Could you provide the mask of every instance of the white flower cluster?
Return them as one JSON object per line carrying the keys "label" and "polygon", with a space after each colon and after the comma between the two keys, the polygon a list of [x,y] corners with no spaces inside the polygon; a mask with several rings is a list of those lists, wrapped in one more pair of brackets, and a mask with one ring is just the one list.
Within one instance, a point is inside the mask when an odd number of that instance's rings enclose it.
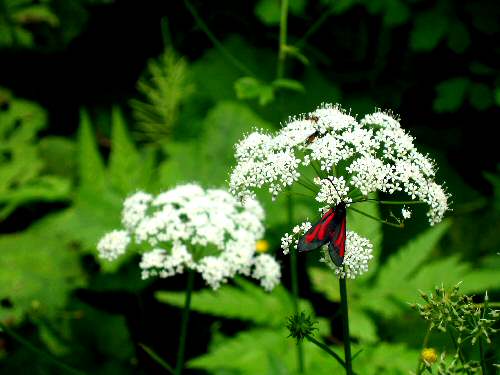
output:
{"label": "white flower cluster", "polygon": [[[335,186],[344,199],[348,193],[359,191],[364,196],[377,191],[386,193],[405,192],[411,199],[423,201],[429,205],[428,217],[431,225],[441,221],[448,208],[448,195],[441,186],[434,182],[436,169],[432,160],[417,151],[413,143],[413,138],[402,129],[398,120],[392,114],[379,111],[365,116],[359,121],[336,105],[323,105],[307,115],[291,119],[278,133],[273,135],[257,131],[248,135],[236,145],[236,158],[238,163],[232,172],[230,180],[230,191],[242,200],[253,196],[255,188],[267,187],[274,198],[284,189],[300,179],[300,168],[316,163],[326,176],[339,176],[335,181]],[[327,204],[335,204],[339,198],[337,192],[331,189],[325,181],[319,181],[320,189],[316,199]]]}
{"label": "white flower cluster", "polygon": [[125,200],[122,213],[122,223],[125,230],[115,230],[105,235],[98,244],[98,250],[101,257],[112,260],[123,254],[132,240],[144,250],[140,264],[143,279],[154,276],[165,278],[183,272],[187,268],[197,271],[211,288],[216,289],[230,278],[238,274],[252,276],[257,279],[266,290],[270,290],[279,283],[281,275],[280,267],[273,257],[266,254],[256,255],[256,243],[264,234],[263,220],[265,212],[257,201],[249,199],[243,205],[226,191],[211,189],[205,190],[194,183],[177,187],[155,196],[142,192],[137,192]]}
{"label": "white flower cluster", "polygon": [[352,231],[347,231],[346,235],[345,254],[343,265],[338,267],[332,262],[326,246],[323,247],[321,261],[328,265],[332,269],[333,269],[339,278],[345,278],[354,279],[358,276],[368,271],[368,263],[373,257],[372,253],[373,247],[369,240]]}

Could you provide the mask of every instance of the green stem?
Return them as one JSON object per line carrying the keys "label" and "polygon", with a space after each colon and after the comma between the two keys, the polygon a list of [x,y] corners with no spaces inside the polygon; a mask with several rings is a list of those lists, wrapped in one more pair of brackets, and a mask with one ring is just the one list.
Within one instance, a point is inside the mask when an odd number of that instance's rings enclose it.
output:
{"label": "green stem", "polygon": [[288,0],[281,0],[280,28],[279,41],[279,50],[277,68],[277,79],[280,79],[284,77],[284,70],[286,55],[287,33],[287,27],[288,5]]}
{"label": "green stem", "polygon": [[48,353],[40,349],[35,346],[4,324],[0,322],[0,328],[15,340],[28,349],[38,355],[43,359],[53,364],[68,373],[77,374],[85,374],[84,372],[73,368],[60,361]]}
{"label": "green stem", "polygon": [[346,282],[345,278],[339,278],[340,295],[341,299],[342,323],[344,343],[345,363],[346,375],[353,375],[352,362],[350,342],[349,327],[348,310],[347,291]]}
{"label": "green stem", "polygon": [[345,368],[346,366],[345,362],[342,359],[339,355],[332,350],[326,345],[320,342],[313,337],[309,335],[306,335],[307,340],[314,344],[323,350],[334,358]]}
{"label": "green stem", "polygon": [[[431,326],[429,326],[425,336],[423,340],[422,347],[422,349],[425,349],[427,347],[430,335],[431,330]],[[416,375],[420,375],[421,374],[422,366],[422,359],[420,355],[417,364]]]}
{"label": "green stem", "polygon": [[[297,249],[295,249],[291,251],[290,260],[291,276],[292,290],[294,311],[297,315],[299,310],[299,296],[298,273],[298,256]],[[304,373],[304,360],[302,343],[300,341],[297,345],[297,353],[298,367],[299,373]],[[287,207],[288,221],[290,228],[293,224],[293,200],[291,196],[287,196]]]}
{"label": "green stem", "polygon": [[181,375],[184,365],[184,360],[186,341],[189,318],[192,290],[193,290],[195,271],[191,269],[188,272],[188,276],[186,294],[184,308],[182,314],[181,329],[179,345],[177,359],[177,363],[175,371],[175,375]]}
{"label": "green stem", "polygon": [[200,17],[195,8],[190,2],[189,0],[184,0],[186,6],[200,28],[207,36],[217,49],[237,68],[244,73],[250,76],[256,76],[253,72],[238,59],[229,52],[224,46],[215,36],[210,30],[201,17]]}
{"label": "green stem", "polygon": [[370,202],[369,201],[377,202],[381,204],[388,205],[405,205],[420,204],[424,204],[427,202],[419,201],[386,201],[369,198],[367,199],[359,200],[352,203]]}
{"label": "green stem", "polygon": [[[465,368],[466,359],[465,359],[460,347],[452,331],[450,330],[448,330],[456,351],[458,354],[461,363]],[[467,369],[466,373],[469,374],[469,372]]]}
{"label": "green stem", "polygon": [[383,220],[356,209],[351,206],[350,205],[349,209],[360,214],[370,218],[387,225],[398,228],[402,228],[405,226],[401,223],[402,224],[397,224]]}
{"label": "green stem", "polygon": [[481,336],[479,339],[479,340],[480,362],[483,375],[487,375],[486,365],[484,349],[483,344],[483,340]]}
{"label": "green stem", "polygon": [[175,371],[171,366],[149,347],[141,343],[137,343],[152,359],[169,372],[173,375],[175,375]]}
{"label": "green stem", "polygon": [[329,9],[322,13],[322,14],[311,26],[304,34],[300,39],[295,45],[299,48],[303,46],[309,37],[315,33],[323,24],[334,12],[333,7],[330,7]]}

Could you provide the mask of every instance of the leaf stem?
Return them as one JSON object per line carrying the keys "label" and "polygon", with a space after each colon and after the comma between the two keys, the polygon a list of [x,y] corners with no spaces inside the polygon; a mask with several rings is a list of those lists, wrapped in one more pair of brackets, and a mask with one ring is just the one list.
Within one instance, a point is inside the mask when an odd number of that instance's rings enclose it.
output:
{"label": "leaf stem", "polygon": [[382,223],[393,227],[400,228],[400,229],[404,227],[404,225],[403,223],[397,224],[384,220],[378,218],[356,209],[350,206],[349,209],[360,214],[365,216]]}
{"label": "leaf stem", "polygon": [[189,0],[183,0],[186,6],[200,28],[207,36],[217,49],[237,68],[242,72],[250,76],[255,77],[255,74],[244,64],[227,50],[224,46],[215,36],[210,30],[198,13],[194,6],[190,2]]}
{"label": "leaf stem", "polygon": [[371,198],[366,198],[368,199],[357,200],[359,201],[355,201],[352,203],[359,203],[371,201],[386,205],[405,205],[420,204],[424,204],[427,202],[419,201],[391,201],[379,200]]}
{"label": "leaf stem", "polygon": [[177,363],[175,371],[175,375],[181,375],[184,365],[185,348],[186,344],[187,334],[190,310],[191,298],[194,282],[195,271],[189,268],[188,275],[186,294],[184,308],[182,314],[181,329],[179,345],[177,359]]}
{"label": "leaf stem", "polygon": [[310,335],[306,335],[307,340],[314,344],[323,350],[334,358],[345,368],[346,364],[342,358],[336,353],[323,343],[320,342]]}
{"label": "leaf stem", "polygon": [[352,362],[350,342],[349,327],[348,310],[347,291],[346,282],[345,278],[339,278],[339,282],[341,303],[342,318],[343,338],[344,343],[345,363],[346,375],[353,375]]}
{"label": "leaf stem", "polygon": [[[431,328],[430,324],[424,337],[422,345],[422,349],[424,349],[427,347],[432,327]],[[416,375],[420,375],[421,374],[422,366],[422,360],[421,356],[419,356],[417,365],[416,374]]]}
{"label": "leaf stem", "polygon": [[4,324],[5,323],[0,322],[0,328],[10,336],[16,341],[31,351],[38,355],[43,359],[53,364],[68,373],[77,374],[86,374],[83,371],[75,369],[64,363],[59,360],[48,353],[40,349],[35,346],[30,342]]}

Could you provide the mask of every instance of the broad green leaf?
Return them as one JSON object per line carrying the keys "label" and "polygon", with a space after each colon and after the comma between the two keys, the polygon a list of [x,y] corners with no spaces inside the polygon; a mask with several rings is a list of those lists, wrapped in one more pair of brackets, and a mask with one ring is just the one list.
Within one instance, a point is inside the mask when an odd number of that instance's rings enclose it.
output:
{"label": "broad green leaf", "polygon": [[[203,369],[213,373],[218,373],[224,371],[234,371],[238,374],[243,375],[267,374],[272,373],[272,362],[268,358],[272,358],[287,368],[287,374],[295,374],[296,364],[296,345],[294,339],[286,339],[287,331],[283,329],[254,329],[242,332],[233,337],[220,340],[217,345],[210,348],[209,352],[188,362],[188,367]],[[326,353],[311,343],[304,341],[303,345],[305,362],[305,369],[307,373],[319,375],[337,373],[344,369]],[[341,356],[338,346],[335,351]]]}
{"label": "broad green leaf", "polygon": [[416,16],[413,28],[410,37],[410,45],[413,50],[418,51],[429,51],[435,48],[445,35],[446,31],[448,27],[447,22],[447,18],[435,11],[429,11],[420,13]]}
{"label": "broad green leaf", "polygon": [[467,89],[469,85],[469,79],[462,77],[459,77],[451,79],[442,82],[436,86],[437,96],[433,104],[434,110],[437,112],[453,112],[458,110],[462,104],[464,100]]}
{"label": "broad green leaf", "polygon": [[[228,285],[222,286],[219,290],[215,291],[208,289],[193,293],[191,306],[193,310],[203,313],[228,318],[252,321],[258,324],[276,326],[282,326],[286,320],[287,317],[293,313],[293,303],[289,295],[282,286],[278,286],[270,293],[266,292],[261,288],[243,280],[239,280],[238,284],[243,287],[238,288]],[[159,301],[180,307],[184,306],[185,292],[171,292],[164,291],[157,292],[156,296]],[[302,301],[302,310],[310,313],[313,311],[308,303]]]}
{"label": "broad green leaf", "polygon": [[80,115],[80,125],[78,139],[78,143],[79,149],[78,153],[79,161],[79,169],[80,189],[88,189],[96,191],[101,191],[105,190],[107,183],[104,164],[97,148],[96,141],[93,132],[92,127],[88,113],[84,110],[81,110]]}
{"label": "broad green leaf", "polygon": [[469,95],[469,99],[472,106],[478,110],[483,111],[493,106],[494,102],[493,93],[491,89],[485,84],[481,83],[473,83],[470,87]]}
{"label": "broad green leaf", "polygon": [[334,302],[340,302],[340,293],[338,285],[338,280],[332,270],[316,267],[311,267],[307,270],[311,279],[313,289],[318,292],[324,294],[327,299]]}
{"label": "broad green leaf", "polygon": [[375,289],[383,291],[387,293],[391,293],[409,279],[412,274],[417,271],[419,266],[428,258],[438,243],[450,227],[451,222],[446,220],[441,223],[427,230],[409,242],[388,259],[388,261],[380,267]]}
{"label": "broad green leaf", "polygon": [[360,340],[363,344],[368,343],[372,343],[378,341],[377,328],[375,324],[373,319],[362,310],[352,305],[349,311],[349,315],[350,335]]}
{"label": "broad green leaf", "polygon": [[58,237],[49,232],[33,229],[24,232],[0,236],[0,299],[10,301],[0,306],[0,319],[5,322],[12,321],[17,323],[28,313],[35,313],[50,317],[54,317],[66,304],[69,294],[74,288],[82,286],[83,282],[78,253],[62,245]]}
{"label": "broad green leaf", "polygon": [[465,274],[459,278],[462,283],[460,288],[462,292],[466,294],[477,293],[483,293],[486,291],[494,291],[500,290],[500,279],[498,275],[498,269],[473,268],[468,270]]}
{"label": "broad green leaf", "polygon": [[459,53],[463,53],[467,49],[470,44],[470,35],[466,27],[463,23],[458,20],[455,20],[450,23],[450,27],[448,31],[448,45],[454,52]]}

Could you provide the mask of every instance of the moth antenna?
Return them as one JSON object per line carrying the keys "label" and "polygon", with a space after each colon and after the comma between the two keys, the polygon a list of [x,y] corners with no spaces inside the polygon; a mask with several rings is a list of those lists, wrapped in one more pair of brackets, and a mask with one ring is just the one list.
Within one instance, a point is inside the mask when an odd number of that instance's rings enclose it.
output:
{"label": "moth antenna", "polygon": [[330,177],[327,177],[327,178],[334,188],[339,198],[339,200],[342,200],[341,196],[336,188],[335,184],[333,182]]}

